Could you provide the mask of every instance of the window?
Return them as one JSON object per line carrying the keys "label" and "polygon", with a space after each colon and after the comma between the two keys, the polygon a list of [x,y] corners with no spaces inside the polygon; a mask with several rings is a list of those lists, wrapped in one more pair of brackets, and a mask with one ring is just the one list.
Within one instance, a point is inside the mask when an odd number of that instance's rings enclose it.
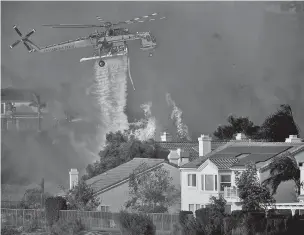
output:
{"label": "window", "polygon": [[224,191],[224,188],[227,187],[231,187],[231,175],[220,175],[220,191]]}
{"label": "window", "polygon": [[205,175],[205,190],[208,191],[213,191],[214,189],[214,175]]}
{"label": "window", "polygon": [[200,204],[196,204],[196,210],[200,209]]}
{"label": "window", "polygon": [[194,204],[189,204],[189,211],[192,211],[193,213],[194,209]]}
{"label": "window", "polygon": [[188,186],[196,187],[196,174],[188,174]]}
{"label": "window", "polygon": [[105,212],[109,212],[109,208],[111,207],[105,205],[101,205],[100,207],[100,211]]}
{"label": "window", "polygon": [[206,191],[217,191],[218,189],[218,179],[217,175],[201,175],[201,190]]}
{"label": "window", "polygon": [[4,114],[5,112],[5,103],[1,103],[1,114]]}

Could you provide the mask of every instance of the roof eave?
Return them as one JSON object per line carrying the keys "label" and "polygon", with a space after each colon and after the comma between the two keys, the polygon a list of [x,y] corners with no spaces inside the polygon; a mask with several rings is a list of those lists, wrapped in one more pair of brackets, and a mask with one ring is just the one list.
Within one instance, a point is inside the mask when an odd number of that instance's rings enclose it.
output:
{"label": "roof eave", "polygon": [[[93,194],[93,196],[96,196],[97,195],[105,192],[111,190],[111,189],[116,187],[128,181],[130,177],[129,175],[128,177],[123,179],[108,186],[102,189],[100,189]],[[160,165],[165,163],[166,162],[161,162],[156,165],[144,171],[137,174],[137,176],[151,171],[160,166]],[[96,181],[92,183],[91,184],[91,185],[96,182],[98,182]]]}

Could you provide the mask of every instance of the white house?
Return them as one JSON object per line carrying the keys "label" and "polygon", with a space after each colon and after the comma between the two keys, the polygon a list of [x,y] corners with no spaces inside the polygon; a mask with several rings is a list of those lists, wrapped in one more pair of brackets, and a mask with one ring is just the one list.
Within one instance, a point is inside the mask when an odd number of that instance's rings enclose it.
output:
{"label": "white house", "polygon": [[[210,196],[216,196],[223,195],[227,202],[227,210],[231,211],[241,209],[240,200],[238,196],[238,191],[235,187],[235,178],[236,172],[242,172],[245,168],[245,164],[251,161],[255,162],[259,171],[258,175],[261,180],[265,179],[269,175],[269,170],[267,167],[274,157],[276,157],[288,151],[295,156],[301,168],[301,176],[304,181],[304,166],[301,164],[304,163],[304,143],[296,136],[292,135],[287,138],[285,142],[253,142],[245,138],[244,134],[238,134],[235,139],[195,160],[180,166],[181,176],[181,210],[187,210],[194,211],[202,207],[206,207],[209,203]],[[275,196],[277,202],[289,202],[287,203],[298,202],[294,191],[294,184],[291,182],[287,182],[280,185]],[[202,136],[199,138],[200,146],[200,151],[210,150],[211,138],[207,136]],[[302,190],[299,199],[304,198],[304,190]]]}

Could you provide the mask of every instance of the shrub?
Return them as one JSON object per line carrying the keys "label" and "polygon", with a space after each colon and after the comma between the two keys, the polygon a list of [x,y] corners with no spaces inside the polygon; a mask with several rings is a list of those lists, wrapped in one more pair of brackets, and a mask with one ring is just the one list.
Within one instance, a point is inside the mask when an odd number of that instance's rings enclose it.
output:
{"label": "shrub", "polygon": [[123,234],[126,233],[130,235],[155,235],[156,233],[156,229],[151,218],[148,215],[144,214],[136,214],[134,213],[132,214],[125,211],[121,211],[118,215],[118,218],[121,229]]}
{"label": "shrub", "polygon": [[77,219],[63,220],[61,219],[54,223],[50,229],[51,235],[60,235],[75,234],[79,233],[79,232],[84,230],[85,228],[82,222],[78,217]]}
{"label": "shrub", "polygon": [[52,226],[54,222],[57,222],[59,218],[59,211],[62,210],[66,210],[67,208],[67,204],[65,199],[61,197],[50,197],[45,200],[45,205],[46,219],[48,223],[49,226]]}
{"label": "shrub", "polygon": [[228,216],[223,219],[223,229],[224,235],[231,235],[233,230],[237,228],[237,227],[239,227],[237,226],[242,224],[242,221],[237,219],[236,217],[232,216]]}
{"label": "shrub", "polygon": [[257,233],[262,233],[266,230],[267,222],[266,217],[264,212],[248,212],[246,215],[244,220],[245,224],[244,224],[247,228],[250,233],[248,234],[252,234],[254,235]]}
{"label": "shrub", "polygon": [[181,227],[182,234],[188,234],[195,233],[197,229],[197,224],[195,218],[193,216],[193,212],[191,211],[180,211],[179,214],[179,223]]}
{"label": "shrub", "polygon": [[7,227],[3,227],[2,229],[1,227],[1,235],[17,235],[21,234],[21,232],[14,228]]}
{"label": "shrub", "polygon": [[36,231],[38,228],[39,230],[39,223],[37,218],[32,219],[34,220],[30,220],[30,223],[24,226],[23,231],[28,233]]}

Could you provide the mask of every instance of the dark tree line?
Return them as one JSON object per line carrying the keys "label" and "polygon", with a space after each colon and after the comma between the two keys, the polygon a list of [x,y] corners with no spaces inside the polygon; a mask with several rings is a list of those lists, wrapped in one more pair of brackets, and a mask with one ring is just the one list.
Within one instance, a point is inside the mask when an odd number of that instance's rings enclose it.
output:
{"label": "dark tree line", "polygon": [[227,120],[228,121],[228,125],[219,126],[213,134],[217,139],[222,140],[229,140],[235,137],[236,133],[244,133],[248,138],[252,139],[261,140],[261,139],[274,142],[284,142],[286,138],[290,135],[299,135],[300,130],[294,120],[292,110],[290,106],[286,104],[279,106],[277,111],[267,116],[261,126],[256,125],[246,117],[237,117],[230,115]]}
{"label": "dark tree line", "polygon": [[104,149],[99,153],[100,159],[92,164],[89,164],[86,169],[87,174],[83,178],[84,180],[88,179],[105,172],[131,160],[134,158],[152,158],[165,159],[168,155],[169,151],[163,148],[152,139],[147,141],[141,141],[137,139],[130,137],[125,133],[119,131],[115,133],[111,132],[106,135],[106,145]]}

